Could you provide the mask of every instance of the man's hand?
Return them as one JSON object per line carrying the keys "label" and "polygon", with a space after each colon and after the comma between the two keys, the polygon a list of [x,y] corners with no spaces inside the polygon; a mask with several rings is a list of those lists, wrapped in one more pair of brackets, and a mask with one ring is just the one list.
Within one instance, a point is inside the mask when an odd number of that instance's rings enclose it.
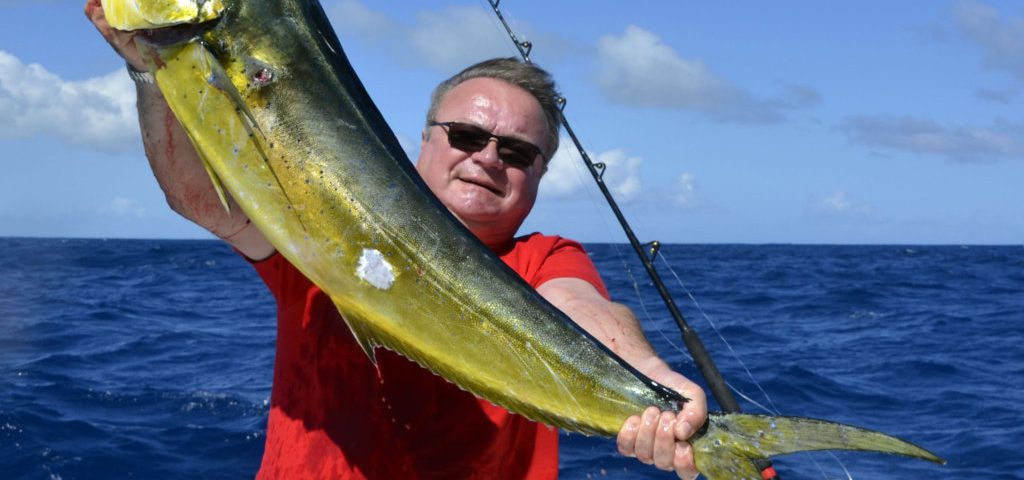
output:
{"label": "man's hand", "polygon": [[645,372],[648,376],[662,384],[674,388],[689,400],[682,405],[682,409],[677,415],[670,412],[662,412],[654,407],[649,407],[641,415],[628,418],[621,429],[617,438],[618,451],[623,455],[636,458],[643,463],[653,465],[662,470],[673,471],[682,479],[695,479],[698,474],[688,439],[703,426],[707,416],[706,397],[701,388],[681,375],[668,369],[668,367],[655,366],[655,371]]}
{"label": "man's hand", "polygon": [[113,29],[107,22],[100,0],[87,0],[85,7],[85,14],[101,34],[116,52],[122,57],[134,68],[141,71],[146,70],[146,66],[134,42],[134,32],[126,32]]}
{"label": "man's hand", "polygon": [[682,478],[689,479],[697,476],[691,448],[687,440],[702,427],[707,417],[706,397],[702,389],[696,384],[670,369],[666,363],[658,357],[646,339],[633,314],[627,307],[607,300],[588,282],[576,278],[557,278],[548,281],[538,287],[538,292],[596,338],[629,363],[650,378],[681,393],[687,400],[679,413],[661,412],[652,406],[640,416],[629,417],[617,437],[618,452],[665,470],[673,470]]}

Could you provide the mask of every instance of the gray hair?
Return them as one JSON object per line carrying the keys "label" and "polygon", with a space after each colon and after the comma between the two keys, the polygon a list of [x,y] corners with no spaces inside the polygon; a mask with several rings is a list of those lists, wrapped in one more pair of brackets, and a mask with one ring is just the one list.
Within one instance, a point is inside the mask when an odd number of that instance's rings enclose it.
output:
{"label": "gray hair", "polygon": [[429,128],[429,123],[436,120],[435,115],[443,98],[454,88],[465,81],[476,78],[493,78],[507,82],[528,92],[538,101],[547,122],[547,148],[543,153],[545,166],[557,150],[559,142],[559,131],[561,124],[559,100],[560,96],[556,90],[555,84],[550,74],[545,70],[530,63],[523,62],[513,57],[490,59],[470,66],[439,84],[431,94],[431,101],[426,120]]}

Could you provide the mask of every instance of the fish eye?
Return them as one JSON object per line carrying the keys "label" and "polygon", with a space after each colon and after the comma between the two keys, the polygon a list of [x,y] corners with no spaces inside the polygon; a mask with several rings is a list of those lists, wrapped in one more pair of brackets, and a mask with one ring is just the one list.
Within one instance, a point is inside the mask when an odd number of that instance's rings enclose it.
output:
{"label": "fish eye", "polygon": [[274,69],[266,63],[254,58],[247,58],[245,62],[245,74],[249,82],[251,88],[260,88],[270,84],[276,81],[278,76]]}

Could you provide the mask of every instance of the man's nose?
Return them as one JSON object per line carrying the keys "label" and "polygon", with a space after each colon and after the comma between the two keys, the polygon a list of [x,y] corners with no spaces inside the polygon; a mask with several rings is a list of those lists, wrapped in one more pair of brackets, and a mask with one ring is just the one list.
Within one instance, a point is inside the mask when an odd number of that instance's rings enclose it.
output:
{"label": "man's nose", "polygon": [[483,166],[492,168],[499,167],[504,165],[499,156],[498,151],[498,143],[497,139],[491,138],[485,146],[479,151],[474,153],[473,157],[476,162]]}

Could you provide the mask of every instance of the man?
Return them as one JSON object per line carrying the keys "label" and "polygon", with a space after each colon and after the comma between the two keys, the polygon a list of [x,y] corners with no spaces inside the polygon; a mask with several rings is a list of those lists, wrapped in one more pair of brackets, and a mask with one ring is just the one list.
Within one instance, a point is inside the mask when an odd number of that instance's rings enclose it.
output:
{"label": "man", "polygon": [[[557,477],[557,433],[470,395],[393,353],[378,351],[378,365],[372,365],[354,341],[327,296],[286,261],[236,207],[226,213],[189,141],[155,85],[137,80],[139,117],[148,159],[172,209],[222,238],[252,262],[278,301],[278,341],[265,452],[259,475],[264,478],[549,478]],[[428,186],[457,218],[556,307],[639,370],[691,399],[678,415],[652,408],[626,420],[617,438],[619,452],[687,478],[696,476],[688,439],[707,419],[703,390],[668,367],[651,349],[629,309],[609,301],[594,267],[577,242],[536,234],[514,239],[517,230],[534,205],[541,176],[557,147],[559,123],[553,83],[545,71],[508,58],[476,64],[440,85],[433,96],[416,168]],[[85,14],[133,70],[144,66],[129,33],[110,29],[98,0],[88,0]]]}

